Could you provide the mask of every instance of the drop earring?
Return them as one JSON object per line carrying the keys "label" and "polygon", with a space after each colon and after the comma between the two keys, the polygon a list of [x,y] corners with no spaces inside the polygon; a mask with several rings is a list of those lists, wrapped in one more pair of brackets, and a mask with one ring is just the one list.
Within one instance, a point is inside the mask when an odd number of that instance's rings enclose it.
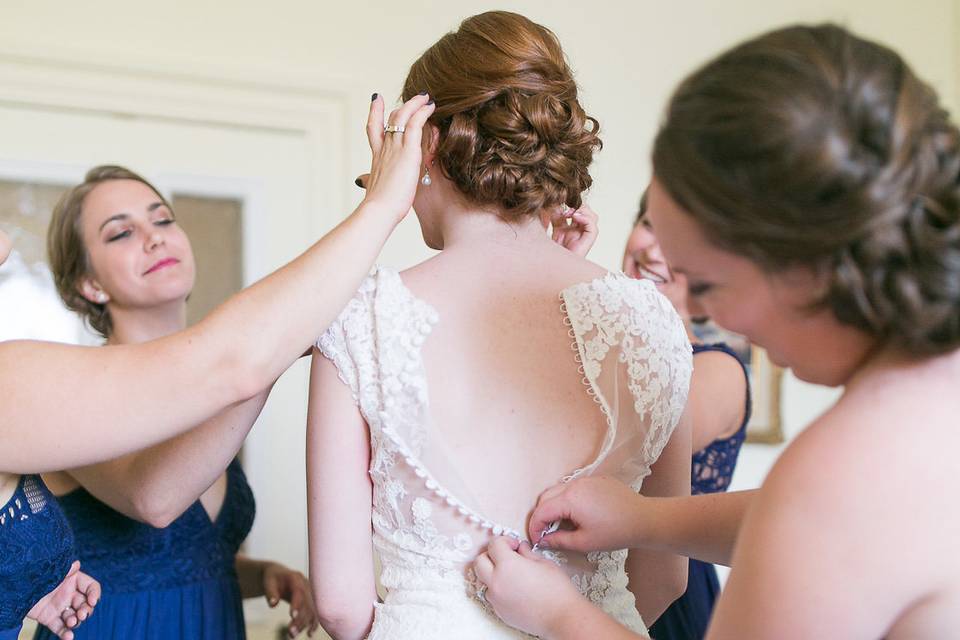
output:
{"label": "drop earring", "polygon": [[432,180],[429,173],[429,169],[425,168],[424,174],[420,181],[422,185],[426,186],[430,186],[432,184]]}

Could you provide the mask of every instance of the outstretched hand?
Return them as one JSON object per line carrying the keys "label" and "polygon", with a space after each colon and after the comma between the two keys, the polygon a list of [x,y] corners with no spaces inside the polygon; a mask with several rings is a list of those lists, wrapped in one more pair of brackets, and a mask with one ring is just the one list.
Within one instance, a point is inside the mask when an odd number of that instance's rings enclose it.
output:
{"label": "outstretched hand", "polygon": [[309,583],[305,576],[301,573],[274,562],[268,562],[263,570],[263,586],[264,594],[270,607],[276,607],[281,600],[288,602],[290,606],[290,623],[287,628],[287,636],[292,639],[305,630],[311,638],[319,624],[319,616],[314,604],[314,600]]}
{"label": "outstretched hand", "polygon": [[598,216],[585,202],[580,208],[574,211],[558,211],[551,220],[553,230],[552,235],[553,240],[570,251],[581,257],[586,257],[598,237]]}
{"label": "outstretched hand", "polygon": [[72,640],[74,635],[72,630],[91,615],[99,599],[101,590],[100,584],[90,576],[80,571],[80,561],[74,561],[62,582],[52,591],[38,601],[28,613],[27,617],[36,621],[46,627],[62,640]]}
{"label": "outstretched hand", "polygon": [[393,111],[387,120],[387,125],[402,128],[402,132],[386,132],[384,122],[384,99],[375,93],[371,105],[366,129],[372,156],[370,173],[360,178],[359,182],[366,188],[365,203],[374,205],[392,213],[398,222],[405,217],[412,206],[421,175],[422,154],[421,143],[424,126],[435,107],[432,100],[425,94],[415,96]]}
{"label": "outstretched hand", "polygon": [[486,551],[478,556],[474,564],[474,571],[477,577],[485,586],[484,597],[496,614],[508,624],[536,636],[549,637],[554,635],[556,627],[570,610],[578,606],[589,605],[577,590],[570,579],[557,564],[540,556],[532,550],[529,544],[509,537],[499,537],[492,540]]}
{"label": "outstretched hand", "polygon": [[[618,480],[601,476],[580,478],[548,489],[539,498],[529,523],[530,540],[540,540],[539,546],[585,552],[600,550],[613,550],[640,546],[635,542],[642,537],[642,508],[646,499]],[[556,532],[543,534],[550,524],[561,520],[562,526]]]}

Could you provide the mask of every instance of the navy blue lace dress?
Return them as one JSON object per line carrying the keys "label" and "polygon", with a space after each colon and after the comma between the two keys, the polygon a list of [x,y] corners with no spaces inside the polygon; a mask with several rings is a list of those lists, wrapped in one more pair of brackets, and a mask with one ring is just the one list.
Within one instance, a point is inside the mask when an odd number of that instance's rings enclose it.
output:
{"label": "navy blue lace dress", "polygon": [[[75,639],[198,640],[240,639],[245,637],[241,596],[235,569],[235,556],[252,525],[255,513],[254,498],[240,465],[235,460],[227,469],[227,487],[223,505],[214,521],[198,500],[168,527],[159,529],[126,517],[98,500],[81,487],[58,499],[73,528],[82,569],[101,582],[102,596],[92,616],[75,631]],[[41,627],[34,639],[54,640],[55,636]]]}
{"label": "navy blue lace dress", "polygon": [[0,640],[15,640],[27,613],[37,601],[51,591],[62,581],[76,556],[72,532],[57,503],[39,477],[34,475],[22,475],[13,495],[0,512]]}
{"label": "navy blue lace dress", "polygon": [[[714,605],[720,593],[720,586],[714,565],[691,559],[689,563],[687,591],[674,602],[649,629],[652,640],[698,640],[704,638]],[[751,412],[751,397],[748,383],[745,401],[746,405],[743,422],[737,432],[726,438],[716,440],[693,456],[692,463],[691,491],[694,495],[726,491],[731,481],[739,453],[746,436],[746,428]],[[743,366],[736,354],[724,343],[693,345],[694,354],[710,351],[717,351],[729,354]]]}

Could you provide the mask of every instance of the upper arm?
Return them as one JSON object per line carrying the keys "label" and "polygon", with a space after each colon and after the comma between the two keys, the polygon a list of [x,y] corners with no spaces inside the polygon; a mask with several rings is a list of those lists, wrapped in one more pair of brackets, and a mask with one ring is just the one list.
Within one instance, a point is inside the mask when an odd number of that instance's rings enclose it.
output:
{"label": "upper arm", "polygon": [[21,473],[34,473],[65,469],[115,458],[155,444],[188,430],[237,398],[226,367],[194,339],[196,334],[179,334],[139,345],[87,347],[32,341],[10,341],[0,346],[0,384],[0,470]]}
{"label": "upper arm", "polygon": [[743,422],[746,408],[747,381],[741,364],[728,353],[717,351],[706,351],[694,355],[694,365],[687,405],[693,422],[692,451],[696,452],[701,450],[718,438],[728,437],[737,431]]}
{"label": "upper arm", "polygon": [[898,581],[895,545],[883,541],[888,534],[875,526],[876,509],[889,509],[875,498],[877,484],[869,469],[875,462],[857,462],[847,457],[851,451],[838,438],[828,439],[805,433],[784,453],[771,472],[748,511],[734,551],[731,574],[719,601],[708,636],[710,640],[750,638],[758,640],[783,640],[828,637],[870,638],[882,636],[898,606],[890,598],[890,580]]}
{"label": "upper arm", "polygon": [[132,519],[144,521],[144,516],[138,504],[138,478],[131,471],[135,465],[138,452],[109,461],[69,470],[65,472],[70,476],[93,496],[113,509]]}
{"label": "upper arm", "polygon": [[336,366],[315,349],[312,359],[307,437],[307,468],[310,557],[310,576],[318,606],[333,606],[331,598],[347,602],[352,606],[371,607],[375,597],[371,540],[372,485],[369,475],[370,443],[367,427],[348,387],[339,379]]}
{"label": "upper arm", "polygon": [[684,411],[659,456],[651,468],[650,474],[643,482],[640,493],[649,497],[663,497],[686,496],[690,495],[691,461],[692,455],[691,442],[693,427],[692,415],[688,406]]}

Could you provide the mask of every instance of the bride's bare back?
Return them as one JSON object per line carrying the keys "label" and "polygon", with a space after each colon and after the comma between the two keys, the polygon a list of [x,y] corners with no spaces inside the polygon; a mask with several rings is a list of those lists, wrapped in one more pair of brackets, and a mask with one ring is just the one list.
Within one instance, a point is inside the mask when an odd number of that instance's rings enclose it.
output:
{"label": "bride's bare back", "polygon": [[468,247],[448,251],[402,274],[403,280],[415,295],[428,303],[438,312],[439,320],[422,350],[430,393],[430,419],[444,439],[457,474],[476,501],[476,507],[497,521],[525,532],[526,519],[541,492],[575,470],[589,464],[598,455],[607,429],[607,420],[585,384],[578,367],[576,346],[558,294],[569,286],[604,277],[606,271],[546,241],[540,243]]}
{"label": "bride's bare back", "polygon": [[[649,482],[658,491],[671,495],[689,490],[689,439],[666,444],[682,415],[691,371],[691,351],[680,319],[652,284],[609,273],[553,244],[536,220],[512,227],[491,216],[470,230],[462,227],[440,255],[402,274],[381,268],[369,278],[343,313],[317,343],[324,357],[315,355],[308,434],[312,572],[342,576],[317,598],[351,597],[362,602],[373,586],[353,573],[374,572],[363,537],[369,533],[380,558],[380,582],[387,592],[376,613],[370,638],[411,637],[427,627],[435,637],[515,638],[519,635],[487,615],[475,599],[469,564],[497,534],[525,538],[526,522],[539,494],[565,477],[585,473],[608,473],[637,489]],[[627,550],[589,554],[554,554],[581,591],[632,630],[645,631],[625,570]],[[635,577],[662,584],[677,566],[640,563]],[[671,452],[651,476],[651,467],[667,448]]]}

